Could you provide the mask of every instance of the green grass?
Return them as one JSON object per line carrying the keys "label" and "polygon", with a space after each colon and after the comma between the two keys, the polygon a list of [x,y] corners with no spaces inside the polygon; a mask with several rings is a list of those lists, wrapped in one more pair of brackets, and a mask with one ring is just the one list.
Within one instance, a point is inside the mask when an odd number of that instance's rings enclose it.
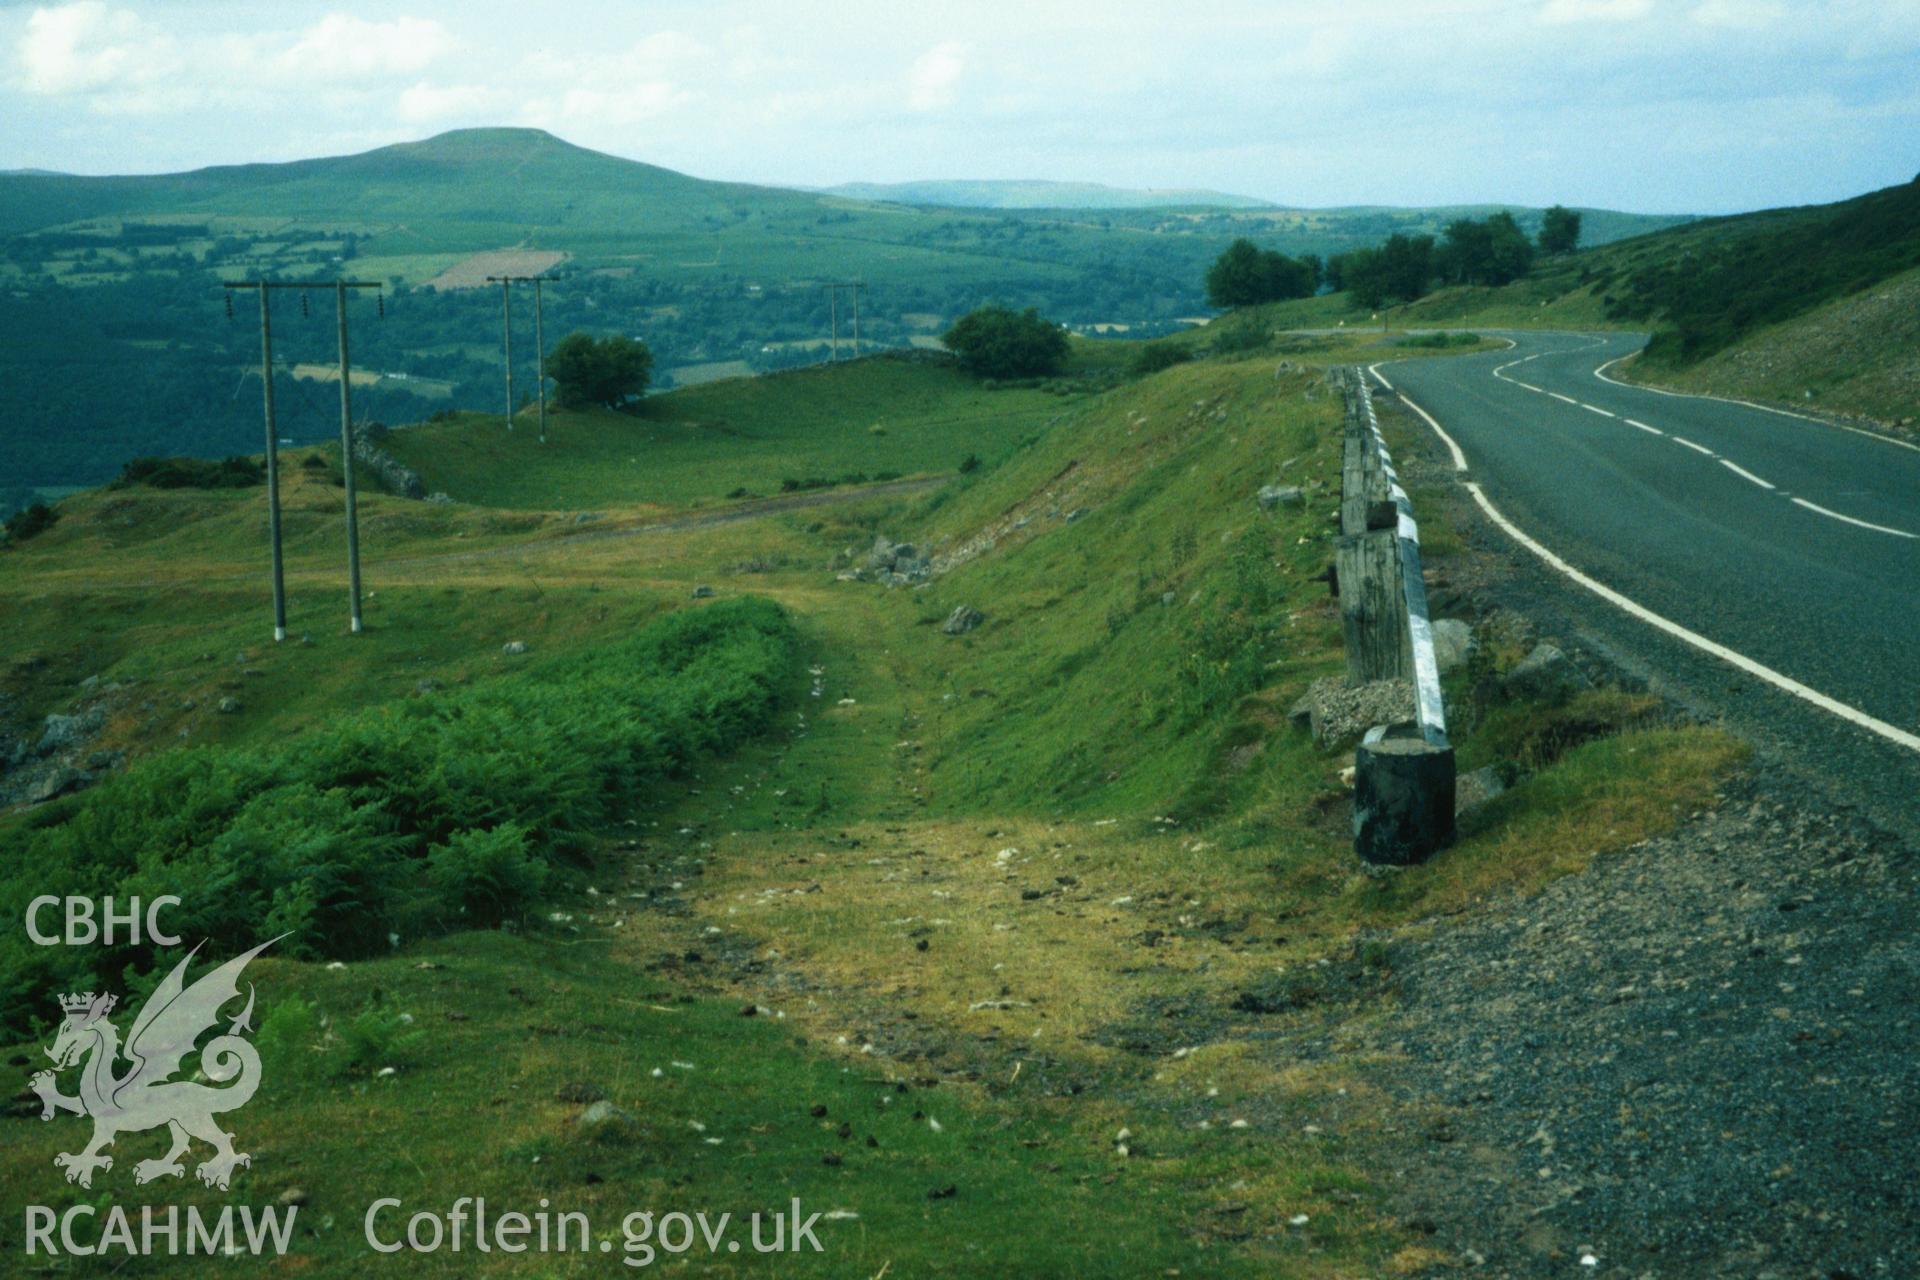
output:
{"label": "green grass", "polygon": [[387,449],[422,474],[429,489],[447,492],[459,501],[501,507],[558,510],[641,505],[682,506],[737,496],[779,495],[786,481],[871,479],[953,472],[970,453],[992,464],[1063,412],[1063,396],[1041,388],[992,389],[947,364],[882,356],[834,367],[820,366],[769,376],[688,387],[645,400],[632,415],[602,410],[549,413],[548,443],[539,444],[534,413],[519,414],[512,434],[498,416],[463,414],[452,422],[409,427],[390,436]]}
{"label": "green grass", "polygon": [[[576,878],[544,889],[527,930],[441,936],[335,971],[283,957],[256,967],[268,1007],[301,993],[334,1021],[334,1047],[272,1064],[274,1096],[233,1123],[259,1156],[239,1198],[259,1204],[299,1185],[323,1229],[299,1244],[314,1275],[359,1275],[358,1217],[376,1193],[434,1206],[469,1193],[521,1208],[542,1194],[615,1224],[626,1208],[748,1211],[787,1202],[851,1210],[812,1265],[822,1274],[1380,1275],[1436,1260],[1395,1230],[1374,1144],[1407,1117],[1357,1062],[1290,1063],[1272,1053],[1271,1033],[1339,1009],[1240,1015],[1234,996],[1286,968],[1357,962],[1370,938],[1534,888],[1707,803],[1740,753],[1723,734],[1651,718],[1644,702],[1611,693],[1562,708],[1493,705],[1460,740],[1467,761],[1515,760],[1532,773],[1433,864],[1379,882],[1354,866],[1339,771],[1351,757],[1317,747],[1285,710],[1311,679],[1340,669],[1338,614],[1315,575],[1330,557],[1340,408],[1318,371],[1378,350],[1379,334],[1293,339],[1114,383],[1139,343],[1090,344],[1066,386],[988,390],[939,367],[868,361],[784,378],[722,382],[653,399],[632,430],[662,432],[653,501],[675,513],[725,495],[738,473],[837,468],[874,449],[950,451],[955,407],[990,419],[985,465],[928,493],[883,495],[671,533],[633,533],[634,512],[587,524],[527,512],[369,500],[376,629],[355,642],[338,635],[338,494],[319,471],[290,467],[296,617],[332,619],[311,648],[260,646],[259,493],[130,492],[73,497],[44,538],[0,557],[0,637],[43,660],[10,676],[34,715],[68,706],[84,674],[135,681],[109,731],[137,752],[164,752],[175,723],[143,724],[219,671],[246,692],[247,712],[192,722],[237,744],[323,742],[326,709],[410,701],[417,671],[483,690],[515,637],[563,671],[700,584],[776,599],[793,619],[810,676],[774,734],[675,779],[604,823]],[[584,434],[533,484],[534,445],[458,453],[476,489],[549,511],[617,505]],[[388,1078],[345,1063],[344,1028],[367,1009],[410,1013],[426,1035]],[[839,580],[879,533],[928,547],[947,570],[921,591]],[[47,1162],[74,1127],[11,1119],[6,1202],[63,1193]],[[592,1082],[637,1119],[610,1141],[583,1141],[557,1087]],[[1309,486],[1306,509],[1261,513],[1253,492],[1276,477]],[[960,603],[988,616],[974,633],[947,637],[938,625]],[[243,676],[225,647],[249,631],[262,676]],[[712,475],[665,433],[706,431]],[[1033,418],[1009,427],[995,410],[1025,404]],[[554,1275],[605,1263],[551,1258]],[[876,436],[870,406],[895,412]]]}

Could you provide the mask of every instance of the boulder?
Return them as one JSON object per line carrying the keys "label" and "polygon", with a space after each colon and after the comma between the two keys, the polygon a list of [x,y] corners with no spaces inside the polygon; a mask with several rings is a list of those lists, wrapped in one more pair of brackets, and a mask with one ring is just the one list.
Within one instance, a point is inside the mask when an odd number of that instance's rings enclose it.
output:
{"label": "boulder", "polygon": [[1560,649],[1551,644],[1542,642],[1504,676],[1502,688],[1509,697],[1537,700],[1554,700],[1563,698],[1591,687],[1591,682]]}
{"label": "boulder", "polygon": [[1440,619],[1432,623],[1433,641],[1439,673],[1443,675],[1464,667],[1477,647],[1477,642],[1468,623],[1457,619]]}
{"label": "boulder", "polygon": [[708,584],[698,584],[692,589],[691,598],[698,599],[712,598],[715,594],[714,589]]}
{"label": "boulder", "polygon": [[529,652],[526,642],[516,640],[505,643],[502,648],[503,655],[514,656],[521,655]]}
{"label": "boulder", "polygon": [[942,626],[943,633],[950,635],[962,635],[978,627],[985,619],[985,615],[978,610],[968,605],[961,605],[956,607]]}
{"label": "boulder", "polygon": [[217,708],[221,714],[238,714],[242,709],[242,704],[238,698],[227,696],[220,699]]}
{"label": "boulder", "polygon": [[1305,506],[1305,493],[1299,486],[1283,486],[1274,484],[1262,487],[1256,495],[1259,506],[1264,510],[1271,510],[1279,507],[1298,508]]}
{"label": "boulder", "polygon": [[92,707],[73,715],[52,714],[47,716],[43,733],[36,750],[41,756],[73,750],[83,745],[104,727],[105,713],[100,707]]}

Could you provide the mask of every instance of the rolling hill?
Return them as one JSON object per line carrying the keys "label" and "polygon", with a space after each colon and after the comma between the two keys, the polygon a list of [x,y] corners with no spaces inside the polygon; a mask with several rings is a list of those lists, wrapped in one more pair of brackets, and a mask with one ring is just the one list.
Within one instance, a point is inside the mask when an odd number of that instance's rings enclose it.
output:
{"label": "rolling hill", "polygon": [[825,194],[868,201],[924,206],[1005,209],[1071,209],[1094,210],[1200,207],[1251,209],[1269,207],[1271,202],[1259,198],[1200,189],[1141,189],[1119,188],[1097,183],[1036,180],[975,180],[953,179],[886,183],[848,183],[819,189]]}
{"label": "rolling hill", "polygon": [[[226,454],[258,446],[256,332],[224,317],[223,280],[326,280],[345,273],[390,287],[384,319],[355,327],[359,367],[398,374],[356,401],[357,412],[387,421],[412,421],[444,408],[496,409],[500,398],[500,304],[491,289],[421,289],[431,279],[480,282],[475,256],[509,250],[565,255],[564,280],[545,292],[545,325],[554,338],[573,330],[635,334],[652,346],[663,381],[783,368],[824,358],[835,311],[824,282],[861,279],[861,338],[871,346],[925,345],[956,317],[989,300],[1037,308],[1062,323],[1120,326],[1135,337],[1169,332],[1205,309],[1203,271],[1232,239],[1246,235],[1290,253],[1332,254],[1401,232],[1434,232],[1459,209],[960,209],[862,201],[835,194],[712,181],[575,146],[537,129],[468,129],[354,155],[143,176],[0,174],[0,369],[24,393],[21,410],[0,427],[0,444],[21,487],[99,483],[138,453]],[[296,440],[318,440],[336,431],[334,404],[314,389],[286,396],[278,430]],[[302,306],[304,324],[276,326],[276,351],[290,363],[330,363],[333,331]],[[517,313],[518,386],[531,389],[530,310]],[[1595,212],[1595,235],[1667,222]],[[432,400],[409,392],[432,384]]]}

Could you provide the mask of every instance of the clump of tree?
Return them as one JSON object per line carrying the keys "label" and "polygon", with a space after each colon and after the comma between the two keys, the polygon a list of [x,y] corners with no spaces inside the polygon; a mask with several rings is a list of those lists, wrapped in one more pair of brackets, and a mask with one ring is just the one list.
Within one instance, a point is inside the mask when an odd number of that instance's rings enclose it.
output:
{"label": "clump of tree", "polygon": [[17,511],[4,521],[5,542],[14,543],[24,542],[51,528],[59,519],[58,511],[43,502],[36,502]]}
{"label": "clump of tree", "polygon": [[1357,305],[1374,310],[1391,302],[1408,302],[1423,296],[1427,292],[1434,270],[1435,240],[1430,236],[1410,236],[1396,232],[1382,246],[1355,250],[1334,257],[1328,265],[1328,279],[1333,288],[1348,290]]}
{"label": "clump of tree", "polygon": [[943,344],[957,355],[963,368],[980,376],[992,378],[1020,378],[1045,376],[1058,372],[1068,354],[1069,344],[1065,332],[1056,324],[1040,316],[1034,307],[1020,313],[1002,305],[982,306],[962,317],[942,337]]}
{"label": "clump of tree", "polygon": [[1581,229],[1581,215],[1577,212],[1556,204],[1545,211],[1541,227],[1537,235],[1537,241],[1541,252],[1548,254],[1558,254],[1571,252],[1577,247]]}
{"label": "clump of tree", "polygon": [[1235,240],[1209,268],[1205,280],[1208,302],[1215,307],[1234,308],[1312,296],[1319,284],[1318,259],[1294,259],[1276,251],[1259,249],[1252,241],[1243,238]]}
{"label": "clump of tree", "polygon": [[243,456],[234,456],[218,461],[202,458],[145,456],[135,458],[124,464],[121,474],[112,483],[113,488],[124,488],[136,485],[159,489],[216,489],[252,487],[263,483],[265,474],[264,462]]}
{"label": "clump of tree", "polygon": [[1176,342],[1156,341],[1141,347],[1135,354],[1130,365],[1130,372],[1136,376],[1147,376],[1192,360],[1193,354],[1187,346]]}
{"label": "clump of tree", "polygon": [[576,409],[597,406],[619,409],[644,393],[652,377],[653,357],[645,343],[620,334],[598,339],[577,331],[562,339],[546,357],[546,373],[555,381],[556,399],[562,407]]}
{"label": "clump of tree", "polygon": [[1500,211],[1483,220],[1460,219],[1448,224],[1435,254],[1436,273],[1449,283],[1499,286],[1524,277],[1531,268],[1535,250],[1534,245],[1509,212]]}

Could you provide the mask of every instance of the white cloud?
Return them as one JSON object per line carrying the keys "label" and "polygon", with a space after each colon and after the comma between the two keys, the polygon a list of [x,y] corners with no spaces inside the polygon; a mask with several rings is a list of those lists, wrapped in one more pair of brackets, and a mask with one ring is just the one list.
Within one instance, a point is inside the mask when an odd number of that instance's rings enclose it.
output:
{"label": "white cloud", "polygon": [[1652,10],[1651,0],[1549,0],[1540,13],[1541,21],[1557,24],[1594,21],[1613,22],[1631,21],[1647,16]]}
{"label": "white cloud", "polygon": [[953,103],[957,86],[965,70],[965,48],[957,42],[944,42],[930,49],[914,62],[909,72],[907,104],[911,110],[923,112],[942,109]]}
{"label": "white cloud", "polygon": [[388,21],[370,21],[351,14],[333,13],[299,33],[293,44],[278,59],[287,71],[322,79],[376,79],[419,73],[451,50],[454,41],[446,28],[436,21],[404,16]]}
{"label": "white cloud", "polygon": [[37,94],[60,95],[93,93],[132,80],[150,80],[166,69],[169,41],[131,11],[110,9],[98,0],[85,0],[64,7],[36,9],[31,15],[17,49],[26,90]]}
{"label": "white cloud", "polygon": [[400,94],[396,106],[398,118],[410,123],[432,123],[460,117],[478,119],[498,110],[502,104],[501,94],[487,87],[467,84],[437,85],[422,81],[411,86]]}

